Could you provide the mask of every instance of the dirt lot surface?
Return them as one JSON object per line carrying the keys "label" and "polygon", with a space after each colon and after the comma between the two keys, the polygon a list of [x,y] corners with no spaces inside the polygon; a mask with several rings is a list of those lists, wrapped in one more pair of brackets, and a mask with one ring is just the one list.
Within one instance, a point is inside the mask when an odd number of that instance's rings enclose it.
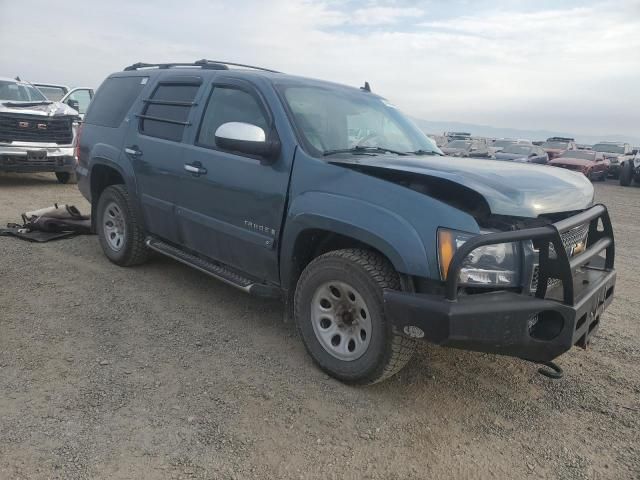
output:
{"label": "dirt lot surface", "polygon": [[[537,375],[535,365],[508,358],[425,346],[407,368],[388,382],[363,389],[345,386],[321,373],[310,361],[291,323],[283,323],[283,307],[278,303],[253,298],[169,259],[157,258],[143,266],[124,270],[104,258],[96,237],[90,235],[41,245],[0,237],[0,479],[77,478],[219,478],[223,479],[310,478],[324,479],[477,478],[620,479],[640,478],[640,293],[638,284],[640,261],[640,188],[623,188],[611,181],[596,185],[597,199],[610,207],[616,232],[618,280],[616,297],[590,350],[572,350],[557,361],[567,372],[560,382]],[[24,176],[0,174],[0,224],[18,220],[20,212],[62,201],[88,209],[74,185],[58,185],[51,174]]]}

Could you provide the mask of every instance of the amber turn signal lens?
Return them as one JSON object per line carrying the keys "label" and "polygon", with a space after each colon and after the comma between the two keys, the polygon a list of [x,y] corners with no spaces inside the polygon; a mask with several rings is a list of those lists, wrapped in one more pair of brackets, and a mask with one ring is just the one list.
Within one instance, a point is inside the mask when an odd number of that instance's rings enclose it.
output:
{"label": "amber turn signal lens", "polygon": [[455,239],[453,234],[450,230],[438,229],[438,239],[439,259],[441,278],[445,281],[447,278],[448,270],[454,254],[455,252]]}

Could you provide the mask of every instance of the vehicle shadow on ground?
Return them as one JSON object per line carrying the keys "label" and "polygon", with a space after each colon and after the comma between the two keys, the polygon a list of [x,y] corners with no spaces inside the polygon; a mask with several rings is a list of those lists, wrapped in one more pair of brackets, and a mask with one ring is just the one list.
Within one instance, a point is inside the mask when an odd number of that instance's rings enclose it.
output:
{"label": "vehicle shadow on ground", "polygon": [[[500,356],[440,347],[424,342],[419,342],[414,357],[404,369],[387,381],[368,387],[353,387],[335,382],[338,389],[364,389],[380,398],[412,396],[412,392],[419,397],[425,389],[433,388],[435,384],[442,395],[446,391],[454,398],[477,389],[479,384],[493,384],[492,389],[502,389],[504,394],[508,396],[519,391],[534,378],[538,377],[536,365],[522,360]],[[222,301],[237,314],[242,311],[246,316],[247,325],[261,336],[271,338],[270,342],[264,344],[256,343],[257,355],[270,356],[274,343],[281,343],[283,348],[292,340],[300,344],[293,355],[282,360],[295,370],[305,363],[305,370],[315,371],[319,379],[325,376],[315,365],[305,350],[293,318],[285,314],[284,300],[261,298],[249,295],[204,274],[158,254],[144,268],[178,285],[191,291],[196,299],[210,304],[209,310],[214,311]],[[247,375],[254,368],[247,365]],[[232,322],[231,315],[223,321]],[[226,328],[235,329],[234,325],[230,324]],[[193,329],[201,327],[194,323]]]}
{"label": "vehicle shadow on ground", "polygon": [[0,188],[5,186],[18,187],[25,187],[43,185],[59,184],[54,174],[24,174],[0,172]]}

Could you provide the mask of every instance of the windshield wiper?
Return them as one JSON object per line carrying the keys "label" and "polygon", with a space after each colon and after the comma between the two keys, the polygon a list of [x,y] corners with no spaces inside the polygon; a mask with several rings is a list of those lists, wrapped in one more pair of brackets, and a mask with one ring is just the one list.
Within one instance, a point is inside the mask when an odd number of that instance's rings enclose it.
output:
{"label": "windshield wiper", "polygon": [[402,156],[408,155],[407,153],[386,148],[377,146],[373,147],[357,146],[352,148],[344,149],[340,149],[328,150],[323,152],[323,156],[327,156],[331,155],[344,153],[359,154],[390,153]]}
{"label": "windshield wiper", "polygon": [[415,151],[410,152],[406,152],[407,154],[416,155],[436,155],[441,156],[443,155],[439,153],[434,151],[420,149]]}

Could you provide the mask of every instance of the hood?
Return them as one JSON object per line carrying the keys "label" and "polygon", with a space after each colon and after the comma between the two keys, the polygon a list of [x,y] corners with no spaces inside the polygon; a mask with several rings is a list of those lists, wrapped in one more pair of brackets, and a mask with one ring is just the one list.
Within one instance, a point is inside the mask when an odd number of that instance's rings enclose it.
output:
{"label": "hood", "polygon": [[558,157],[548,163],[551,165],[564,165],[585,166],[591,166],[595,164],[595,162],[589,160],[567,157]]}
{"label": "hood", "polygon": [[533,218],[546,214],[582,210],[593,205],[594,189],[590,181],[582,174],[563,169],[534,164],[505,162],[486,159],[432,156],[409,156],[405,157],[387,156],[366,157],[358,156],[346,156],[342,158],[335,157],[330,163],[350,166],[366,173],[367,168],[408,173],[447,181],[458,184],[476,192],[484,198],[493,214]]}
{"label": "hood", "polygon": [[74,109],[63,103],[46,101],[47,102],[19,102],[4,100],[0,100],[0,114],[5,113],[10,113],[41,116],[45,117],[58,116],[77,116],[78,112]]}

